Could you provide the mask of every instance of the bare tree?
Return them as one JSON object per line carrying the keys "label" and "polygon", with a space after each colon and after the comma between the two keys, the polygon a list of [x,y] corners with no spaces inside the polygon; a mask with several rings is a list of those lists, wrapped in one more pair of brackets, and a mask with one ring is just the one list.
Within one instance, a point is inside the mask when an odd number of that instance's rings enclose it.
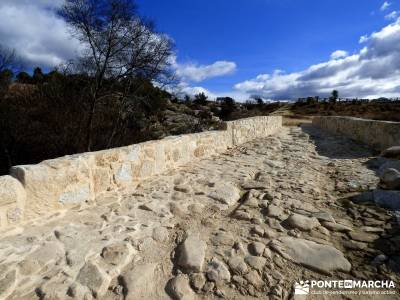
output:
{"label": "bare tree", "polygon": [[5,113],[2,106],[2,101],[4,101],[4,94],[7,94],[8,87],[12,80],[13,74],[19,67],[19,59],[17,55],[15,50],[6,47],[0,44],[0,147],[1,151],[6,159],[6,164],[9,169],[12,165],[12,160],[7,145],[5,141],[7,138],[6,122],[8,117]]}
{"label": "bare tree", "polygon": [[19,59],[14,49],[8,48],[2,45],[0,45],[0,72],[2,72],[6,70],[14,71],[15,69],[19,67]]}
{"label": "bare tree", "polygon": [[[77,61],[76,69],[90,78],[89,84],[90,100],[89,114],[87,123],[86,150],[90,151],[92,147],[92,135],[93,119],[99,99],[109,96],[115,97],[114,89],[110,88],[111,82],[119,85],[118,98],[123,103],[126,95],[132,92],[132,84],[140,78],[148,80],[154,80],[166,78],[169,65],[169,59],[172,53],[172,42],[166,35],[156,33],[152,24],[143,20],[137,15],[135,2],[131,0],[106,0],[102,1],[92,0],[66,0],[60,12],[70,26],[74,35],[82,42],[83,50],[82,54]],[[120,105],[122,109],[126,105]]]}

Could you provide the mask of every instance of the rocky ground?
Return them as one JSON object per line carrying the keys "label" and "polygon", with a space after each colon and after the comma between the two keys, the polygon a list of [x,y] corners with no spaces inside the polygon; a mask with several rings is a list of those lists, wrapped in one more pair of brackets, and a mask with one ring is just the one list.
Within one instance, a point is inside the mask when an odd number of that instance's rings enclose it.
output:
{"label": "rocky ground", "polygon": [[[0,299],[200,299],[287,299],[293,297],[295,282],[300,280],[349,279],[392,280],[399,284],[399,256],[400,238],[396,220],[388,211],[369,204],[355,204],[349,199],[361,192],[375,188],[379,180],[373,167],[373,154],[370,150],[342,138],[327,135],[314,128],[285,127],[278,135],[248,143],[221,156],[203,160],[144,182],[134,191],[114,191],[101,197],[97,207],[81,207],[2,233],[0,241]],[[321,299],[323,296],[309,296],[309,299]],[[395,295],[383,298],[395,299]],[[342,296],[347,299],[356,297]]]}

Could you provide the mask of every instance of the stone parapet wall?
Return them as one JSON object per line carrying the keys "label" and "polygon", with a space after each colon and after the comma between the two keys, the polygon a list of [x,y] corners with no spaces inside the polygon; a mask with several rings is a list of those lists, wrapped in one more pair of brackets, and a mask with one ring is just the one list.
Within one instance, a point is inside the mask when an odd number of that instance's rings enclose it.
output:
{"label": "stone parapet wall", "polygon": [[97,197],[105,192],[128,187],[135,188],[140,181],[153,176],[189,163],[197,159],[206,158],[223,152],[233,146],[275,133],[282,127],[282,118],[278,116],[271,117],[258,117],[226,122],[223,130],[167,137],[161,140],[151,141],[118,148],[72,155],[44,161],[38,164],[11,167],[10,176],[0,176],[0,228],[39,217],[58,210],[66,209],[83,204],[95,204]]}
{"label": "stone parapet wall", "polygon": [[392,146],[400,145],[400,122],[381,121],[346,117],[313,117],[313,125],[320,127],[322,129],[335,134],[340,134],[350,138],[358,142],[368,145],[376,150],[381,151]]}
{"label": "stone parapet wall", "polygon": [[[232,140],[233,145],[239,145],[253,139],[257,137],[267,136],[272,134],[276,132],[282,125],[282,117],[275,117],[258,117],[246,119],[236,120],[237,121],[226,122],[226,128],[228,132],[231,132]],[[281,121],[277,121],[277,118]]]}

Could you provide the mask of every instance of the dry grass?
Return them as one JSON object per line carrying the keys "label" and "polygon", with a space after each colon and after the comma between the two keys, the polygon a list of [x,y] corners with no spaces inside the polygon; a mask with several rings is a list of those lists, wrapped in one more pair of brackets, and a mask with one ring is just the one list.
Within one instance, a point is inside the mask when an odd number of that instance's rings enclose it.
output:
{"label": "dry grass", "polygon": [[303,124],[308,124],[312,123],[312,117],[310,116],[306,116],[292,115],[290,116],[283,116],[283,125],[286,126],[299,126]]}

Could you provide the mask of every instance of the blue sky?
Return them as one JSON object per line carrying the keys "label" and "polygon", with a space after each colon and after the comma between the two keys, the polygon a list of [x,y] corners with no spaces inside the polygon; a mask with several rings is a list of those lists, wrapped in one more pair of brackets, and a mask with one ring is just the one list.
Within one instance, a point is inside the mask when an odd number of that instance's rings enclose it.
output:
{"label": "blue sky", "polygon": [[[178,62],[193,62],[207,66],[218,60],[232,61],[238,65],[235,73],[226,76],[209,79],[201,82],[201,86],[216,93],[232,92],[233,86],[237,83],[264,73],[272,73],[276,68],[290,73],[302,70],[311,65],[328,60],[332,52],[339,49],[354,53],[359,51],[362,47],[359,42],[361,36],[370,33],[387,25],[388,21],[384,17],[390,10],[380,11],[383,1],[377,0],[362,1],[358,0],[237,0],[176,0],[172,1],[154,0],[139,0],[139,7],[142,14],[156,20],[157,28],[169,34],[176,43]],[[397,8],[397,4],[392,3],[391,9]]]}
{"label": "blue sky", "polygon": [[209,81],[209,86],[217,89],[230,88],[229,83],[248,78],[264,72],[271,72],[276,69],[282,69],[288,72],[296,71],[329,58],[330,54],[337,49],[354,50],[361,48],[358,42],[360,36],[384,26],[387,22],[378,10],[383,1],[377,0],[362,1],[358,0],[236,0],[176,0],[172,1],[158,0],[139,0],[139,7],[142,14],[155,20],[159,30],[167,33],[175,40],[179,58],[183,62],[192,60],[202,64],[209,64],[217,60],[235,61],[238,65],[238,72],[229,80],[223,79],[216,85]]}
{"label": "blue sky", "polygon": [[[173,91],[182,94],[194,94],[203,90],[212,97],[227,95],[243,100],[256,94],[268,99],[289,99],[311,95],[328,95],[332,89],[338,89],[342,96],[355,97],[400,96],[400,0],[385,1],[377,0],[231,0],[137,0],[140,14],[154,20],[158,30],[170,36],[176,44],[176,54],[170,59],[180,81]],[[16,48],[21,56],[32,66],[36,65],[51,68],[73,57],[79,48],[79,42],[70,37],[66,23],[55,12],[64,0],[0,0],[0,40],[8,46]]]}

